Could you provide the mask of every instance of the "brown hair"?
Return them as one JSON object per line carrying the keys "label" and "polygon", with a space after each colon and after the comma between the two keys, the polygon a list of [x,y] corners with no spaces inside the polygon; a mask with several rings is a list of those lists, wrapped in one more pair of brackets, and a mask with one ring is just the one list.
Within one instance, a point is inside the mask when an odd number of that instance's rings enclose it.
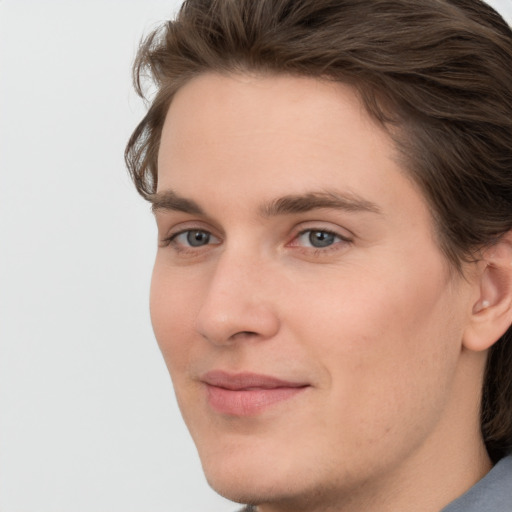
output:
{"label": "brown hair", "polygon": [[[460,270],[461,262],[472,257],[477,249],[493,243],[512,227],[512,32],[500,16],[483,1],[474,0],[186,0],[175,20],[166,23],[142,42],[134,67],[135,89],[144,97],[142,80],[148,75],[157,89],[147,114],[131,136],[125,154],[127,165],[139,193],[147,199],[155,192],[157,181],[157,158],[162,127],[173,94],[192,77],[207,71],[226,73],[249,71],[264,73],[283,73],[327,79],[351,84],[357,89],[368,112],[392,133],[411,177],[420,187],[430,205],[442,248],[452,265]],[[483,391],[481,416],[483,436],[492,459],[497,460],[512,448],[512,333],[511,329],[490,349]]]}

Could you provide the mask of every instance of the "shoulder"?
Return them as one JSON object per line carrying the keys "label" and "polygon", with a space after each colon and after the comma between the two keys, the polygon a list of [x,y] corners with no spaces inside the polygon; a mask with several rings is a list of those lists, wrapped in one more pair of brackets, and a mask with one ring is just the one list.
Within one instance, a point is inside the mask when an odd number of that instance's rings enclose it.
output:
{"label": "shoulder", "polygon": [[501,512],[512,512],[512,453],[498,462],[488,474],[467,492],[448,506],[444,508],[442,512],[480,512],[484,511]]}

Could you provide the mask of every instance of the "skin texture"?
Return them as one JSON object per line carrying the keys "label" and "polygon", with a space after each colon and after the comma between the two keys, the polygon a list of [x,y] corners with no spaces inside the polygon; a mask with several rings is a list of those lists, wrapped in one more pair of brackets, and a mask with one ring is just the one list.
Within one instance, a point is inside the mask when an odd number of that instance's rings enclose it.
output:
{"label": "skin texture", "polygon": [[[199,451],[206,477],[215,490],[233,500],[258,505],[258,512],[309,511],[437,511],[472,486],[491,467],[479,433],[479,398],[487,346],[497,338],[486,329],[485,311],[507,295],[484,263],[465,265],[465,277],[452,270],[439,249],[427,203],[399,165],[390,137],[368,117],[351,87],[298,77],[206,74],[197,77],[177,92],[166,118],[159,156],[158,192],[154,205],[160,239],[151,289],[151,311],[154,330],[172,378],[180,408]],[[211,406],[202,376],[211,370],[258,373],[308,385],[301,393],[248,415],[224,414]],[[326,192],[346,203],[313,208],[311,200]],[[276,209],[276,199],[299,195],[301,208]],[[326,244],[318,248],[312,232],[319,232]]]}

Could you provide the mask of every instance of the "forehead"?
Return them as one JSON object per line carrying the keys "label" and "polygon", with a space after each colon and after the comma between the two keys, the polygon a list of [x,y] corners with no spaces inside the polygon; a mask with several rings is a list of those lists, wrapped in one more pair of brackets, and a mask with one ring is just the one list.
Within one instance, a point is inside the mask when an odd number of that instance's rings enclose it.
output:
{"label": "forehead", "polygon": [[197,77],[178,90],[171,104],[164,124],[159,155],[159,189],[168,179],[177,180],[196,177],[202,171],[225,177],[228,169],[236,171],[229,177],[234,180],[243,176],[245,183],[258,180],[264,175],[277,181],[283,176],[299,178],[299,167],[302,172],[299,180],[305,182],[323,172],[331,172],[339,176],[339,172],[352,166],[371,167],[378,161],[381,166],[396,167],[394,146],[386,132],[369,117],[351,86],[321,80],[283,75],[262,76],[258,75],[229,75],[205,74]]}

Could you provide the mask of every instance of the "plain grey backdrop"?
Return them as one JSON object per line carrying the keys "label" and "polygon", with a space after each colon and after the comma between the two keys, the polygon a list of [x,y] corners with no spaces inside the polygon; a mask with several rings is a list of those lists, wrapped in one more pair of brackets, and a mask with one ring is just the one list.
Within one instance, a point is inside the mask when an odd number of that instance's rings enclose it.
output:
{"label": "plain grey backdrop", "polygon": [[[238,507],[216,496],[204,480],[197,455],[179,415],[167,372],[152,334],[148,309],[149,280],[156,243],[155,227],[148,206],[136,193],[124,169],[123,152],[126,140],[145,110],[131,88],[130,67],[140,37],[176,11],[179,0],[1,0],[0,5],[0,512],[229,512]],[[491,3],[512,20],[512,0],[495,0]]]}

